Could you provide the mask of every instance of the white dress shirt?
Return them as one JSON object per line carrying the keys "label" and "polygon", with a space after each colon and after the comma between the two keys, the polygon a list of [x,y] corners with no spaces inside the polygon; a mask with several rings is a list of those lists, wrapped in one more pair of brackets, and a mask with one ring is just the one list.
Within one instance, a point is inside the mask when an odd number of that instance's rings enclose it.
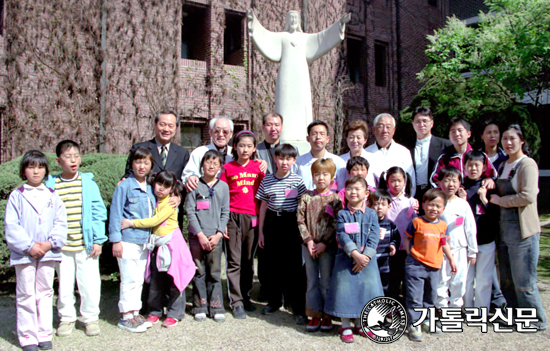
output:
{"label": "white dress shirt", "polygon": [[388,147],[389,148],[379,148],[377,143],[375,143],[366,148],[367,153],[369,153],[369,162],[371,166],[369,172],[367,179],[368,184],[372,181],[374,187],[378,188],[380,175],[385,171],[392,167],[397,166],[402,168],[411,176],[412,186],[411,197],[414,197],[416,186],[416,181],[414,168],[410,151],[403,145],[396,143],[393,139]]}
{"label": "white dress shirt", "polygon": [[[314,190],[315,188],[312,180],[311,167],[313,163],[318,159],[313,157],[310,151],[305,154],[298,157],[296,162],[293,167],[293,171],[297,174],[303,178],[305,186],[309,190]],[[323,159],[327,159],[328,158],[332,159],[336,166],[336,171],[335,176],[338,175],[340,169],[346,169],[346,162],[340,157],[329,152],[326,149],[324,154]],[[343,185],[342,186],[338,185],[338,190],[340,190]]]}
{"label": "white dress shirt", "polygon": [[429,148],[432,136],[431,135],[421,140],[417,139],[414,152],[415,152],[416,185],[428,185],[429,176],[428,167]]}
{"label": "white dress shirt", "polygon": [[[197,148],[191,153],[190,158],[186,166],[183,171],[182,176],[182,183],[185,184],[189,176],[194,175],[200,178],[202,175],[202,171],[200,168],[201,161],[205,153],[209,150],[218,150],[215,144],[212,142],[205,146],[201,146]],[[229,146],[227,146],[227,154],[225,159],[225,163],[233,161],[233,157],[231,155],[232,148]],[[219,177],[221,170],[217,176]]]}

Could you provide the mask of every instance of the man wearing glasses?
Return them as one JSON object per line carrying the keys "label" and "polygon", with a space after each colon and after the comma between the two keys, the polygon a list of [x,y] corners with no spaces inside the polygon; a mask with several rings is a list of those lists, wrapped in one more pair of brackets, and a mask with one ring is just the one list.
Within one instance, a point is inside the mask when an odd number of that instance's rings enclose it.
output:
{"label": "man wearing glasses", "polygon": [[416,142],[414,146],[409,147],[412,157],[416,175],[416,193],[415,198],[422,202],[422,197],[426,191],[430,189],[429,177],[443,149],[453,144],[449,140],[433,136],[431,132],[434,125],[433,115],[429,107],[421,106],[415,109],[412,125],[416,133]]}
{"label": "man wearing glasses", "polygon": [[376,142],[365,149],[373,156],[368,160],[371,164],[367,178],[368,185],[378,188],[379,184],[379,179],[382,173],[392,167],[397,166],[402,168],[410,175],[412,183],[412,193],[414,196],[415,190],[415,172],[412,161],[411,155],[408,149],[402,145],[395,142],[393,138],[396,129],[395,120],[389,113],[382,113],[375,117],[373,130],[375,135]]}
{"label": "man wearing glasses", "polygon": [[231,155],[231,148],[228,144],[233,135],[234,125],[231,119],[224,116],[220,116],[210,120],[209,125],[209,134],[211,139],[211,143],[207,145],[198,147],[191,153],[190,160],[184,170],[182,177],[182,181],[185,185],[188,191],[192,191],[197,187],[199,179],[201,175],[200,167],[200,163],[205,153],[209,150],[216,150],[221,153],[225,163],[231,162],[233,159]]}

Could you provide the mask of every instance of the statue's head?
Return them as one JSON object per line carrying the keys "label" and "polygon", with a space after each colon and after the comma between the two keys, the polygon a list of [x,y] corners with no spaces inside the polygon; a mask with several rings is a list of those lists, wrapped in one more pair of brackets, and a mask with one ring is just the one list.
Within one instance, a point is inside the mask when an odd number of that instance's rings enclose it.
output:
{"label": "statue's head", "polygon": [[291,32],[291,33],[295,31],[299,32],[303,32],[301,26],[301,22],[300,13],[297,11],[289,11],[286,16],[284,30],[285,31]]}

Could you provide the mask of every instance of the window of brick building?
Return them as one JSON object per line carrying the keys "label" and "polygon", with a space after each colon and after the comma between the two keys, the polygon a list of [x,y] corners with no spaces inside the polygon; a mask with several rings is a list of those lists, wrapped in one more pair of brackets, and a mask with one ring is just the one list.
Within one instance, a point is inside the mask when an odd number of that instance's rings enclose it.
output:
{"label": "window of brick building", "polygon": [[181,146],[182,146],[190,150],[192,150],[199,146],[203,145],[202,141],[203,129],[207,126],[202,123],[185,123],[185,122],[181,124],[180,132],[181,136]]}
{"label": "window of brick building", "polygon": [[375,86],[385,87],[386,85],[387,58],[387,43],[379,42],[374,44],[375,72]]}
{"label": "window of brick building", "polygon": [[182,33],[181,58],[195,60],[205,61],[209,52],[208,45],[209,30],[208,23],[208,9],[205,7],[185,5],[183,7]]}
{"label": "window of brick building", "polygon": [[4,0],[0,0],[0,35],[1,37],[4,33],[3,31],[4,29]]}
{"label": "window of brick building", "polygon": [[363,44],[362,40],[357,39],[347,38],[347,57],[348,75],[352,83],[360,83],[361,63],[361,58],[362,44]]}
{"label": "window of brick building", "polygon": [[229,12],[225,12],[225,19],[224,42],[224,64],[240,66],[244,66],[244,18],[245,18],[244,14]]}
{"label": "window of brick building", "polygon": [[431,6],[437,7],[438,5],[438,0],[428,0],[428,4]]}

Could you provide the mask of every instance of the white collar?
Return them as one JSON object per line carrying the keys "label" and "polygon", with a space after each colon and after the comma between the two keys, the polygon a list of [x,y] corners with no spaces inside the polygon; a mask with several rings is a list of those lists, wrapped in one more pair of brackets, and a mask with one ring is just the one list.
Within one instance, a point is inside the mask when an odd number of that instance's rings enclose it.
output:
{"label": "white collar", "polygon": [[416,145],[422,145],[429,144],[430,140],[431,142],[432,135],[429,135],[429,136],[423,139],[416,139]]}
{"label": "white collar", "polygon": [[29,185],[26,183],[24,184],[23,185],[24,189],[30,191],[37,190],[42,191],[47,189],[44,184],[40,184],[38,187],[34,187]]}

